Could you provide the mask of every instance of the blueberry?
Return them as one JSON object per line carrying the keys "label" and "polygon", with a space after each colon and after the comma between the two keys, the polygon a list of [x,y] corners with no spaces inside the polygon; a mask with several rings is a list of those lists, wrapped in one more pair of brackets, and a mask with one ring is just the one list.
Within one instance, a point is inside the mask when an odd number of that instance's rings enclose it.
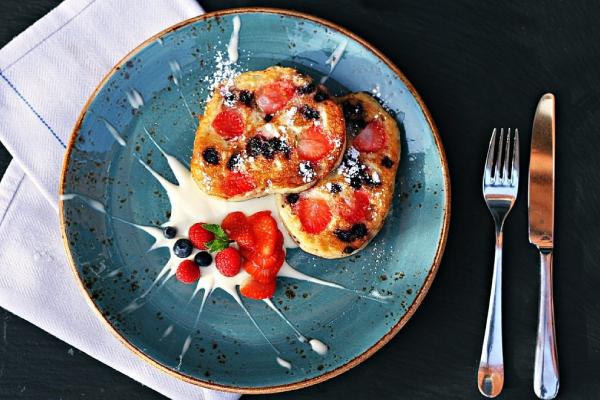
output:
{"label": "blueberry", "polygon": [[350,186],[357,190],[361,188],[362,186],[362,181],[360,177],[359,176],[355,176],[350,179]]}
{"label": "blueberry", "polygon": [[175,237],[177,233],[177,229],[174,227],[168,226],[163,229],[163,234],[165,238],[170,239],[174,238]]}
{"label": "blueberry", "polygon": [[350,254],[354,252],[355,250],[356,249],[351,246],[348,246],[344,248],[343,252],[346,254]]}
{"label": "blueberry", "polygon": [[303,105],[300,110],[301,114],[307,119],[319,119],[320,115],[318,111],[312,108],[307,105]]}
{"label": "blueberry", "polygon": [[220,160],[220,157],[218,152],[213,147],[209,147],[204,150],[202,154],[205,161],[211,165],[215,165],[219,164]]}
{"label": "blueberry", "polygon": [[286,201],[290,204],[295,204],[299,199],[299,195],[296,193],[291,193],[286,196]]}
{"label": "blueberry", "polygon": [[342,189],[341,185],[337,183],[332,183],[330,187],[330,192],[334,194],[339,193]]}
{"label": "blueberry", "polygon": [[184,258],[188,257],[192,253],[193,247],[193,246],[190,240],[186,239],[178,239],[175,243],[173,247],[173,251],[176,256],[180,258]]}
{"label": "blueberry", "polygon": [[207,266],[211,264],[212,262],[212,258],[211,254],[205,251],[201,251],[195,255],[194,260],[195,263],[200,266]]}
{"label": "blueberry", "polygon": [[262,154],[265,158],[270,159],[274,158],[276,152],[278,151],[281,140],[275,137],[263,142],[262,150]]}
{"label": "blueberry", "polygon": [[320,90],[318,90],[316,94],[314,96],[314,100],[317,102],[321,102],[328,99],[329,98],[328,94],[324,91]]}
{"label": "blueberry", "polygon": [[271,122],[273,118],[273,115],[269,114],[268,114],[264,116],[264,121],[267,123]]}
{"label": "blueberry", "polygon": [[360,120],[364,120],[364,110],[361,102],[344,102],[342,107],[345,119],[351,121]]}
{"label": "blueberry", "polygon": [[351,231],[352,230],[347,230],[337,229],[333,232],[337,238],[343,242],[350,242],[354,240],[354,237]]}
{"label": "blueberry", "polygon": [[233,170],[240,164],[242,160],[240,155],[239,153],[236,153],[232,154],[227,163],[227,167],[229,170]]}
{"label": "blueberry", "polygon": [[303,94],[308,94],[313,92],[316,88],[315,84],[311,82],[311,83],[308,84],[302,87],[298,88],[298,93]]}
{"label": "blueberry", "polygon": [[392,167],[394,163],[387,155],[385,156],[384,156],[381,162],[382,165],[387,168],[392,168]]}
{"label": "blueberry", "polygon": [[351,231],[352,235],[356,238],[361,238],[367,235],[367,229],[365,224],[363,223],[357,223],[359,224],[354,224],[351,229]]}
{"label": "blueberry", "polygon": [[224,95],[224,97],[225,101],[229,104],[234,104],[232,103],[236,100],[236,96],[233,93],[229,92]]}
{"label": "blueberry", "polygon": [[251,106],[253,98],[253,94],[250,92],[246,90],[241,90],[239,93],[239,101],[248,106]]}
{"label": "blueberry", "polygon": [[259,156],[262,152],[263,143],[264,139],[260,136],[255,136],[251,138],[250,138],[246,146],[246,150],[250,156],[255,157]]}

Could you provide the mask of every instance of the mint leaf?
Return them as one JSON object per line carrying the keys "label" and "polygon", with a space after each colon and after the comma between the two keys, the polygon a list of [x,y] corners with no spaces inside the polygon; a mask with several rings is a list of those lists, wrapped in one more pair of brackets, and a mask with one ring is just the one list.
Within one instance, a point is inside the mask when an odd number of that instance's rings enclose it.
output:
{"label": "mint leaf", "polygon": [[229,247],[229,240],[215,239],[206,243],[206,246],[209,251],[213,253],[218,252],[228,247]]}
{"label": "mint leaf", "polygon": [[228,240],[228,237],[226,233],[220,225],[216,224],[202,224],[202,227],[206,230],[213,233],[215,235],[216,239],[226,241]]}

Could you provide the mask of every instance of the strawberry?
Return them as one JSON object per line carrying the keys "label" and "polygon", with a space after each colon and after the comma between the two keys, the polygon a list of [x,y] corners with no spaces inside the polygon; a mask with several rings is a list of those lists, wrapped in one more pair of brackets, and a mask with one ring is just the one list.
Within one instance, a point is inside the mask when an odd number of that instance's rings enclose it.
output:
{"label": "strawberry", "polygon": [[281,249],[283,237],[277,226],[275,219],[271,215],[271,211],[262,211],[252,215],[248,219],[253,231],[255,237],[257,241],[255,250],[263,256],[271,256],[279,247]]}
{"label": "strawberry", "polygon": [[285,251],[280,247],[274,254],[266,257],[260,256],[256,253],[246,250],[242,251],[242,253],[246,259],[243,264],[244,270],[250,274],[255,279],[260,282],[265,283],[275,279],[285,260]]}
{"label": "strawberry", "polygon": [[361,190],[359,191],[355,191],[353,197],[349,200],[345,199],[341,201],[340,210],[340,214],[344,220],[352,224],[358,223],[367,219],[370,203],[369,194]]}
{"label": "strawberry", "polygon": [[254,247],[255,243],[255,235],[253,230],[251,226],[247,224],[244,224],[239,226],[233,230],[229,234],[229,238],[237,243],[240,248],[245,248],[250,249]]}
{"label": "strawberry", "polygon": [[196,282],[200,277],[200,269],[196,263],[191,260],[183,260],[179,265],[176,272],[176,278],[181,282],[186,284],[190,284]]}
{"label": "strawberry", "polygon": [[258,300],[266,299],[271,297],[274,295],[276,288],[276,281],[272,280],[266,283],[259,282],[251,277],[243,282],[240,287],[240,291],[242,295],[248,298]]}
{"label": "strawberry", "polygon": [[320,126],[312,126],[303,132],[303,133],[298,143],[298,152],[301,159],[312,161],[318,161],[326,155],[332,150],[332,145]]}
{"label": "strawberry", "polygon": [[235,211],[227,214],[221,223],[222,228],[229,234],[233,230],[239,226],[243,224],[247,224],[247,218],[244,213],[239,211]]}
{"label": "strawberry", "polygon": [[376,120],[374,120],[365,126],[353,140],[353,146],[360,151],[373,152],[380,150],[385,146],[386,140],[386,132],[382,123]]}
{"label": "strawberry", "polygon": [[245,123],[242,117],[239,112],[233,109],[223,109],[215,118],[212,123],[213,128],[215,129],[218,134],[222,136],[226,139],[230,139],[240,135],[244,132],[245,128]]}
{"label": "strawberry", "polygon": [[295,89],[292,83],[288,81],[278,81],[263,86],[256,91],[255,96],[257,105],[265,114],[269,115],[274,113],[284,107],[291,99],[295,93]]}
{"label": "strawberry", "polygon": [[188,236],[194,247],[201,250],[207,250],[206,243],[211,241],[215,238],[214,234],[203,228],[202,223],[196,223],[190,227],[188,232]]}
{"label": "strawberry", "polygon": [[241,257],[239,253],[234,247],[229,247],[216,254],[215,261],[216,267],[222,275],[228,277],[232,277],[238,274],[241,268]]}
{"label": "strawberry", "polygon": [[225,194],[230,197],[245,193],[255,188],[255,185],[251,177],[247,174],[242,172],[235,171],[231,172],[227,175],[222,183],[222,188]]}
{"label": "strawberry", "polygon": [[298,215],[304,231],[315,234],[319,233],[325,229],[331,220],[332,216],[329,206],[325,200],[316,198],[302,198],[298,203]]}

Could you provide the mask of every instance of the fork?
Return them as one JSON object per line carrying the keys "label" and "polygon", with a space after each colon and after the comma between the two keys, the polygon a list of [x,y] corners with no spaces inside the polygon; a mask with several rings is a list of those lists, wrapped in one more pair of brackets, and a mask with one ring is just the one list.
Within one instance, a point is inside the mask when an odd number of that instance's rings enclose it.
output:
{"label": "fork", "polygon": [[503,127],[498,135],[497,129],[493,130],[488,150],[483,177],[483,193],[486,204],[492,215],[495,225],[495,255],[491,291],[481,356],[478,372],[478,386],[481,394],[487,397],[495,397],[502,391],[504,380],[504,370],[502,336],[502,261],[503,227],[507,216],[516,201],[519,179],[519,138],[517,128],[512,136],[510,127],[505,138]]}

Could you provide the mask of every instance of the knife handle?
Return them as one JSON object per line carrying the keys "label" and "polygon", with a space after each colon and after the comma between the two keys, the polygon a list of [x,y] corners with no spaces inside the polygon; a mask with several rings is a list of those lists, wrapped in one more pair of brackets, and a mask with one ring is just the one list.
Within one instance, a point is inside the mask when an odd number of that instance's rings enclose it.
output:
{"label": "knife handle", "polygon": [[559,377],[555,330],[553,298],[553,281],[552,277],[553,267],[553,255],[551,249],[540,249],[541,272],[540,289],[539,318],[538,322],[534,372],[534,391],[538,398],[543,399],[554,399],[558,393],[559,385]]}

